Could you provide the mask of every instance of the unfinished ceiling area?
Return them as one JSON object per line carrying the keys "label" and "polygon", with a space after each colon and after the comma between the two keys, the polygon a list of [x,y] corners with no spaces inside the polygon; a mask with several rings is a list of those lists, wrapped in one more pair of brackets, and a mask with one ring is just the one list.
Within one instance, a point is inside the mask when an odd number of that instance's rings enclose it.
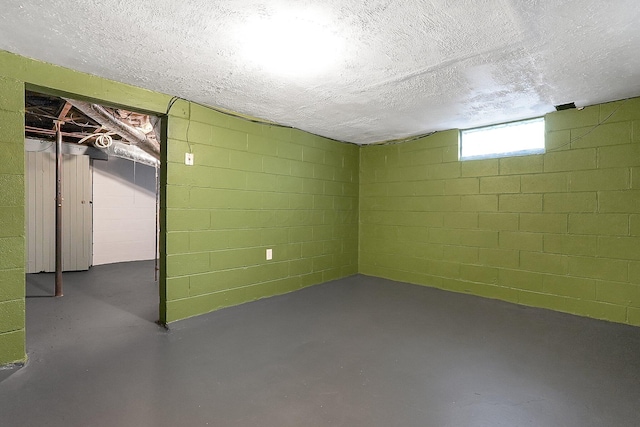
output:
{"label": "unfinished ceiling area", "polygon": [[79,100],[62,98],[30,91],[25,92],[25,136],[33,142],[40,142],[43,147],[33,146],[27,151],[41,151],[50,147],[57,137],[58,124],[62,142],[78,147],[93,147],[107,154],[155,166],[159,165],[160,155],[160,143],[158,137],[160,133],[160,121],[158,117],[117,108],[111,108]]}
{"label": "unfinished ceiling area", "polygon": [[335,139],[361,144],[397,139],[453,128],[465,128],[538,116],[554,110],[555,105],[573,102],[582,106],[640,95],[640,8],[636,0],[568,0],[564,1],[510,0],[476,1],[426,0],[329,0],[317,1],[157,0],[150,2],[82,0],[28,0],[3,4],[0,20],[0,49],[130,84],[283,124]]}

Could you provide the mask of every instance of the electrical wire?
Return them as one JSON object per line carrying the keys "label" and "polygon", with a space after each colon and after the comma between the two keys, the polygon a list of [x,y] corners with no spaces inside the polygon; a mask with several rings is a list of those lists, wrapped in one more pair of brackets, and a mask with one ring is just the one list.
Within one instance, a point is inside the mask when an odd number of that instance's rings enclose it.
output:
{"label": "electrical wire", "polygon": [[593,127],[583,134],[574,138],[571,138],[568,142],[554,148],[546,150],[546,152],[552,152],[557,151],[567,146],[571,147],[571,144],[585,137],[590,134],[605,123],[621,109],[629,100],[628,98],[621,102],[619,106],[614,110],[606,117],[595,125]]}
{"label": "electrical wire", "polygon": [[[168,115],[175,102],[180,99],[188,103],[190,109],[192,104],[200,106],[217,112],[226,116],[235,118],[252,123],[271,126],[274,127],[286,129],[297,129],[295,127],[279,124],[274,122],[247,117],[240,114],[236,114],[226,110],[188,100],[174,95],[168,103],[165,115]],[[315,134],[311,132],[306,132],[312,135],[317,136],[336,142],[345,144],[356,145],[350,142]],[[187,135],[188,133],[191,119],[187,126]],[[191,151],[191,147],[188,140],[187,142]],[[424,134],[415,139],[425,136]],[[190,110],[189,112],[189,118],[190,116]]]}
{"label": "electrical wire", "polygon": [[[167,106],[166,110],[165,115],[168,116],[171,109],[175,103],[177,101],[181,99],[185,100],[182,98],[177,96],[173,96],[170,100]],[[191,121],[190,119],[189,119],[187,124],[187,128],[185,137],[187,145],[188,145],[189,153],[193,153],[191,143],[190,145],[189,138],[189,132]],[[191,114],[191,102],[187,101],[186,100],[184,101],[188,102],[189,108],[189,118],[190,118]]]}
{"label": "electrical wire", "polygon": [[98,147],[99,148],[107,148],[111,146],[113,142],[113,141],[112,137],[108,134],[107,133],[103,133],[98,136],[94,142],[94,146]]}
{"label": "electrical wire", "polygon": [[112,135],[116,135],[116,132],[104,132],[98,133],[89,134],[77,142],[78,146],[79,145],[90,139],[95,137],[97,139],[93,143],[95,147],[102,148],[107,148],[112,145],[113,141]]}
{"label": "electrical wire", "polygon": [[185,136],[187,144],[189,149],[189,153],[193,153],[191,145],[189,139],[189,133],[191,122],[191,103],[189,103],[189,119],[187,123],[186,135]]}
{"label": "electrical wire", "polygon": [[434,135],[437,131],[427,133],[418,135],[401,139],[397,139],[384,141],[373,143],[367,145],[374,146],[380,146],[395,145],[403,143],[407,143],[415,141],[424,138]]}
{"label": "electrical wire", "polygon": [[88,122],[84,123],[85,124],[78,123],[74,120],[72,111],[68,117],[68,118],[64,120],[68,123],[69,123],[73,124],[79,127],[87,127],[91,128],[98,129],[102,128],[102,125],[93,125]]}
{"label": "electrical wire", "polygon": [[166,110],[165,115],[168,115],[171,109],[177,100],[181,99],[181,98],[177,96],[173,96],[169,102]]}
{"label": "electrical wire", "polygon": [[40,112],[30,111],[26,109],[25,110],[25,114],[33,116],[47,118],[47,119],[58,120],[58,117],[43,113]]}
{"label": "electrical wire", "polygon": [[[606,117],[600,121],[585,133],[572,139],[568,142],[559,146],[546,150],[546,152],[551,152],[556,151],[569,145],[585,137],[591,133],[604,124],[622,108],[630,99],[624,99],[619,106]],[[370,144],[372,146],[381,146],[392,145],[411,142],[420,139],[430,136],[438,132],[437,131],[429,133],[403,139],[384,141],[378,143]]]}

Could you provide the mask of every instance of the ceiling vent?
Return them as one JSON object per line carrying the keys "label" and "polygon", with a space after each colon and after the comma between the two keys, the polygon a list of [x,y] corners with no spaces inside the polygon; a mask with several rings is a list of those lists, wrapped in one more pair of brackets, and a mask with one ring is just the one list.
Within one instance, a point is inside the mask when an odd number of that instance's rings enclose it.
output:
{"label": "ceiling vent", "polygon": [[555,106],[556,111],[559,111],[571,109],[575,109],[576,107],[575,103],[574,102],[570,102],[572,103],[569,103],[558,105]]}

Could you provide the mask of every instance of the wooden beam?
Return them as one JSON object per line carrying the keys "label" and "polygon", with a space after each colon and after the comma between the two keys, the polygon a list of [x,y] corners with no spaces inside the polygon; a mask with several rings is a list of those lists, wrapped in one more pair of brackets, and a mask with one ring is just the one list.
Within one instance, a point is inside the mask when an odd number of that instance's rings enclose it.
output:
{"label": "wooden beam", "polygon": [[[57,120],[61,122],[65,121],[67,115],[72,107],[72,105],[70,102],[66,101],[59,114]],[[54,124],[53,130],[56,130],[56,125]]]}

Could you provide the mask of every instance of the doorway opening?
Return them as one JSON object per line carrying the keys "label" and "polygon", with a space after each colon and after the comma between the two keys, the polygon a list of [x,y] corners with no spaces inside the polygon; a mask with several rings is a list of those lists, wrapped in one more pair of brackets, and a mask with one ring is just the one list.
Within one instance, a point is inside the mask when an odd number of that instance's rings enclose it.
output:
{"label": "doorway opening", "polygon": [[[82,291],[93,292],[95,297],[127,293],[127,286],[154,286],[155,301],[140,301],[144,305],[153,304],[154,310],[135,309],[135,301],[125,295],[118,295],[107,303],[126,305],[129,312],[158,320],[159,193],[161,118],[154,115],[26,90],[25,97],[25,119],[27,274],[27,298],[53,295],[56,255],[61,254],[62,277],[73,276],[68,286],[85,287]],[[61,223],[56,224],[57,196],[56,168],[61,171]],[[83,273],[91,284],[100,282],[99,289],[90,290],[90,283],[83,284]],[[56,230],[60,230],[62,245],[56,246]],[[142,293],[132,291],[130,295],[149,295],[148,290]],[[115,273],[128,271],[125,277]]]}

